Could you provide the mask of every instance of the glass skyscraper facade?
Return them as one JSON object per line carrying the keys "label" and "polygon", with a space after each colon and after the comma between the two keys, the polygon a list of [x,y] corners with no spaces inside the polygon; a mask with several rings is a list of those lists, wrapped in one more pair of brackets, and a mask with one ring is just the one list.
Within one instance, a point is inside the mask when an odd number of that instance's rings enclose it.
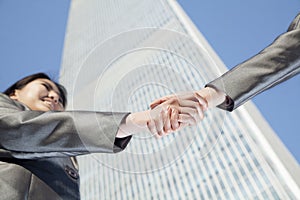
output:
{"label": "glass skyscraper facade", "polygon": [[[206,114],[206,118],[196,127],[189,127],[158,140],[146,133],[136,134],[123,152],[116,154],[94,154],[78,157],[80,166],[82,199],[295,199],[300,198],[300,177],[299,166],[251,102],[230,113],[217,109],[211,109]],[[208,82],[226,71],[225,66],[201,34],[189,19],[175,0],[131,0],[127,1],[115,0],[73,0],[71,4],[65,41],[60,82],[67,87],[69,94],[69,109],[123,112],[133,112],[148,109],[150,102],[159,97],[172,93],[200,89]]]}

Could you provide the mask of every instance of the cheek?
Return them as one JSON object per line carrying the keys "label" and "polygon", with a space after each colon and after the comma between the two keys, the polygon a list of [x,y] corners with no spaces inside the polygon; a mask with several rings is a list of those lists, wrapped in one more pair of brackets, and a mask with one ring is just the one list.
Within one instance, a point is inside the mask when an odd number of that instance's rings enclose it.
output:
{"label": "cheek", "polygon": [[23,96],[26,98],[27,98],[27,100],[31,101],[35,102],[33,101],[38,101],[40,99],[38,94],[32,93],[28,93]]}
{"label": "cheek", "polygon": [[32,98],[33,99],[41,99],[43,97],[48,95],[48,91],[41,86],[34,86],[36,87],[32,87],[28,92],[27,90],[28,97]]}
{"label": "cheek", "polygon": [[39,102],[41,97],[39,92],[36,91],[38,90],[31,89],[29,90],[24,90],[20,92],[19,96],[19,100],[20,100],[28,104],[33,104],[38,102],[38,100]]}

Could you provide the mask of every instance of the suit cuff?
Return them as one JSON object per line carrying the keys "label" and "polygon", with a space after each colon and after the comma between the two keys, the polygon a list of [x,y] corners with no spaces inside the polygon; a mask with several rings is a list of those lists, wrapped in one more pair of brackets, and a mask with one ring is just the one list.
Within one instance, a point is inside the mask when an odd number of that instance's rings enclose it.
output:
{"label": "suit cuff", "polygon": [[113,150],[114,154],[115,153],[122,151],[126,148],[132,137],[131,135],[123,138],[115,138]]}
{"label": "suit cuff", "polygon": [[[132,137],[132,135],[129,136],[121,138],[117,138],[115,135],[115,139],[113,149],[113,153],[117,153],[124,150],[126,148]],[[119,128],[121,124],[124,123],[127,117],[130,113],[127,113],[127,114],[123,116],[122,120],[120,121],[119,126]],[[117,133],[119,129],[118,129],[116,133],[117,135]]]}
{"label": "suit cuff", "polygon": [[226,98],[224,102],[218,105],[217,107],[224,110],[230,111],[230,112],[234,110],[235,107],[233,99],[223,90],[215,84],[214,85],[214,81],[211,82],[204,86],[206,87],[210,87],[213,88],[218,91],[222,91],[225,95],[226,93]]}

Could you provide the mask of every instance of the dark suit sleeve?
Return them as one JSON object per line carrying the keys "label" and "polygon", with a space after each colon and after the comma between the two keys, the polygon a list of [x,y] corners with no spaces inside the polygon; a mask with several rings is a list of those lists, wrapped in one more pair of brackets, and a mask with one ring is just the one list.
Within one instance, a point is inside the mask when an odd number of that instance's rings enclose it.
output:
{"label": "dark suit sleeve", "polygon": [[131,137],[120,138],[116,139],[118,128],[123,119],[129,114],[127,113],[95,112],[82,111],[66,112],[45,112],[25,110],[25,107],[11,99],[4,94],[0,94],[0,157],[13,157],[27,159],[43,157],[64,156],[73,156],[96,152],[112,153],[120,151],[126,147]]}
{"label": "dark suit sleeve", "polygon": [[299,13],[289,27],[288,31],[279,36],[272,44],[253,57],[238,65],[224,74],[219,78],[216,79],[206,85],[224,92],[227,96],[226,101],[217,107],[231,111],[235,109],[253,97],[262,92],[294,76],[300,72],[300,13]]}

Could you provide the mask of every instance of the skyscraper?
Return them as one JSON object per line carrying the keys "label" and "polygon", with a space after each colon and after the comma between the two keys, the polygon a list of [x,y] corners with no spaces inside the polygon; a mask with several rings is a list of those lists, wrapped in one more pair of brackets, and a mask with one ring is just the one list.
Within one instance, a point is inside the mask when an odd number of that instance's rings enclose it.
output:
{"label": "skyscraper", "polygon": [[[213,109],[209,111],[204,121],[196,127],[189,127],[179,132],[157,140],[145,133],[135,135],[126,149],[122,152],[114,155],[96,154],[79,157],[82,185],[81,190],[83,199],[296,199],[300,197],[300,177],[299,166],[283,145],[252,103],[250,102],[231,113]],[[209,81],[226,71],[225,66],[201,34],[174,0],[139,0],[121,1],[78,0],[72,1],[68,22],[60,81],[68,88],[70,103],[69,109],[82,109],[102,111],[137,111],[147,109],[150,102],[156,98],[171,93],[201,88]]]}

